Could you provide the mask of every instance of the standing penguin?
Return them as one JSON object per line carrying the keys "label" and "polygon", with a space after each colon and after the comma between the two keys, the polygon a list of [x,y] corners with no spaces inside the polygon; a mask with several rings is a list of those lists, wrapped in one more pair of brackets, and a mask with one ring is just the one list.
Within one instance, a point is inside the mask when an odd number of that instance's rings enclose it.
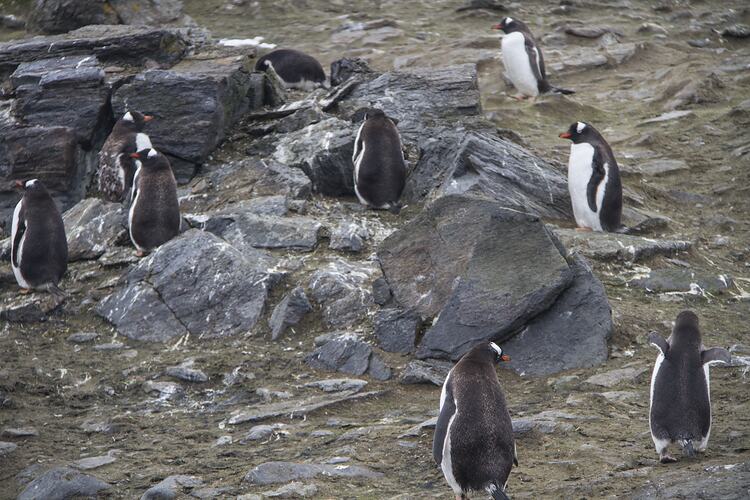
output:
{"label": "standing penguin", "polygon": [[152,120],[152,116],[142,114],[135,111],[128,111],[117,121],[103,146],[99,156],[98,188],[107,200],[120,202],[125,200],[131,190],[135,167],[134,160],[129,156],[133,153],[151,147],[149,136],[142,132],[146,123]]}
{"label": "standing penguin", "polygon": [[25,189],[25,193],[15,208],[12,221],[11,252],[12,268],[17,282],[22,289],[22,293],[27,293],[32,290],[45,290],[60,298],[65,293],[57,286],[67,269],[68,249],[64,225],[60,212],[46,188],[41,181],[34,179],[24,183],[17,181],[17,186]]}
{"label": "standing penguin", "polygon": [[399,134],[395,122],[379,109],[371,109],[366,112],[363,123],[360,127],[356,137],[353,156],[354,168],[354,186],[357,197],[363,205],[377,209],[387,209],[397,214],[400,210],[399,199],[404,188],[406,176],[406,166]]}
{"label": "standing penguin", "polygon": [[574,91],[551,86],[547,80],[543,56],[527,26],[522,22],[506,16],[499,24],[493,25],[493,29],[505,31],[506,35],[502,39],[501,44],[503,61],[509,78],[520,93],[516,98],[523,99],[530,97],[535,97],[543,93],[551,92],[565,94],[574,94]]}
{"label": "standing penguin", "polygon": [[150,148],[132,154],[131,157],[135,159],[137,168],[134,178],[131,194],[131,204],[129,212],[129,229],[130,237],[137,250],[137,255],[141,257],[176,236],[179,232],[181,219],[175,178],[169,162],[165,156],[154,149]]}
{"label": "standing penguin", "polygon": [[652,438],[662,463],[674,462],[677,460],[668,454],[669,445],[676,442],[683,448],[683,452],[689,456],[693,456],[696,450],[702,452],[706,450],[711,428],[711,417],[709,367],[711,363],[729,363],[731,356],[724,348],[705,349],[702,344],[698,318],[692,311],[686,310],[681,312],[677,317],[672,334],[666,341],[655,332],[649,333],[649,342],[660,350],[654,368],[651,381],[649,422]]}
{"label": "standing penguin", "polygon": [[614,232],[621,229],[622,201],[622,188],[618,166],[610,147],[598,131],[588,123],[578,122],[572,124],[567,132],[561,133],[558,137],[572,140],[568,166],[568,184],[575,220],[580,230],[588,230]]}
{"label": "standing penguin", "polygon": [[443,385],[440,403],[440,410],[433,442],[433,456],[458,499],[467,498],[467,492],[485,490],[495,499],[506,499],[505,490],[512,465],[518,465],[511,420],[493,364],[510,359],[496,343],[480,343],[462,357],[449,373]]}
{"label": "standing penguin", "polygon": [[320,85],[325,86],[326,76],[321,64],[313,57],[300,51],[292,49],[277,49],[259,58],[255,67],[255,71],[266,71],[272,68],[288,88],[295,88],[305,90],[311,90]]}

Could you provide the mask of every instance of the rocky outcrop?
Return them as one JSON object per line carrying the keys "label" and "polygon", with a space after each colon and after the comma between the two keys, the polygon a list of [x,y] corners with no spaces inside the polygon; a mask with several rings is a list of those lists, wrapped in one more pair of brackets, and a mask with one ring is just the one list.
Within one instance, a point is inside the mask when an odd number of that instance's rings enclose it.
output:
{"label": "rocky outcrop", "polygon": [[362,320],[366,315],[368,309],[373,303],[372,294],[367,285],[377,270],[371,265],[351,263],[342,259],[337,259],[319,267],[310,278],[309,287],[313,300],[323,308],[323,321],[330,328],[341,328],[350,326]]}
{"label": "rocky outcrop", "polygon": [[390,378],[392,372],[383,362],[377,353],[373,352],[372,347],[351,334],[343,334],[330,339],[305,358],[305,362],[313,368],[344,373],[352,375],[362,375],[366,373],[378,380],[386,380]]}
{"label": "rocky outcrop", "polygon": [[83,200],[64,213],[63,217],[68,245],[68,260],[72,261],[92,259],[96,259],[113,247],[120,241],[127,240],[127,209],[118,203],[111,203],[95,198],[89,198]]}
{"label": "rocky outcrop", "polygon": [[302,287],[296,287],[284,296],[274,309],[269,321],[269,326],[271,329],[272,340],[276,340],[289,328],[299,323],[306,314],[312,311],[312,307]]}
{"label": "rocky outcrop", "polygon": [[248,259],[239,251],[211,233],[194,230],[190,230],[160,247],[128,272],[125,286],[100,302],[96,311],[111,322],[123,336],[139,340],[162,341],[189,333],[198,337],[222,337],[250,331],[260,319],[268,293],[268,270],[262,263]]}

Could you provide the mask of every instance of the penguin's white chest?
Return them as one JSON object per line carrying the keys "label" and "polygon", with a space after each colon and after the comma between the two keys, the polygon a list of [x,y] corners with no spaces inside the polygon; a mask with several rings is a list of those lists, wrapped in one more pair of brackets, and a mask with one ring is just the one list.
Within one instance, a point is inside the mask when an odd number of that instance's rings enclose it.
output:
{"label": "penguin's white chest", "polygon": [[523,34],[519,32],[514,32],[503,37],[501,42],[503,62],[508,76],[517,90],[527,96],[534,97],[539,94],[537,79],[532,70],[530,61],[525,46],[525,38]]}
{"label": "penguin's white chest", "polygon": [[14,210],[12,222],[12,233],[11,237],[12,247],[11,245],[12,252],[17,254],[17,258],[18,266],[12,261],[12,269],[18,285],[29,290],[31,287],[22,275],[20,267],[23,257],[23,250],[26,237],[26,231],[22,236],[16,251],[15,246],[16,236],[19,229],[20,219],[20,212],[23,200],[20,200],[17,204]]}
{"label": "penguin's white chest", "polygon": [[[579,227],[585,227],[602,232],[602,228],[598,212],[591,209],[588,203],[587,194],[588,185],[593,173],[593,165],[594,147],[588,143],[571,144],[568,168],[568,186],[575,220]],[[604,189],[600,185],[596,198],[598,208],[603,200]],[[606,184],[606,175],[601,184]]]}

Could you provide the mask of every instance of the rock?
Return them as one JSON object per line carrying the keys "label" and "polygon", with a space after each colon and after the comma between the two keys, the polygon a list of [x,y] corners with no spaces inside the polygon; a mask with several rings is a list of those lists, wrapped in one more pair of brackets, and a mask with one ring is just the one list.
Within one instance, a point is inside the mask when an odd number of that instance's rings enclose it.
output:
{"label": "rock", "polygon": [[177,495],[183,493],[183,489],[190,489],[204,485],[203,481],[199,478],[195,476],[181,475],[173,475],[166,478],[150,488],[141,496],[140,500],[167,500],[177,498]]}
{"label": "rock", "polygon": [[13,297],[4,301],[0,307],[0,319],[10,322],[26,323],[43,321],[60,308],[65,301],[64,297],[57,297],[51,294],[39,292],[26,295],[22,295]]}
{"label": "rock", "polygon": [[285,332],[288,327],[298,324],[305,315],[312,311],[312,307],[302,287],[298,286],[284,296],[278,305],[274,309],[269,322],[272,334],[272,340],[276,340]]}
{"label": "rock", "polygon": [[378,252],[381,267],[399,305],[425,318],[438,317],[419,342],[417,358],[445,358],[457,360],[477,342],[491,340],[504,341],[531,319],[548,308],[571,282],[574,274],[556,246],[558,242],[537,218],[506,209],[502,205],[489,201],[451,195],[439,199],[382,243]]}
{"label": "rock", "polygon": [[318,488],[313,484],[304,484],[300,482],[292,482],[276,490],[263,492],[263,497],[278,498],[302,498],[313,497],[317,494]]}
{"label": "rock", "polygon": [[646,367],[629,367],[620,369],[612,370],[607,372],[594,375],[585,380],[586,383],[604,387],[612,387],[627,382],[633,382],[641,375],[650,369]]}
{"label": "rock", "polygon": [[337,259],[319,267],[310,277],[309,286],[312,298],[323,307],[323,319],[326,325],[332,328],[340,328],[350,326],[360,321],[366,316],[367,310],[372,305],[372,295],[368,287],[368,282],[376,271],[373,265],[368,263],[352,263],[341,259]]}
{"label": "rock", "polygon": [[622,37],[622,33],[608,26],[584,25],[586,26],[566,26],[563,31],[567,34],[579,37],[593,39],[598,38],[608,33],[618,34]]}
{"label": "rock", "polygon": [[689,110],[685,110],[681,111],[671,111],[650,119],[645,120],[640,123],[640,125],[655,123],[659,123],[679,119],[693,114],[693,111]]}
{"label": "rock", "polygon": [[118,430],[117,426],[114,425],[108,422],[85,421],[80,425],[80,429],[84,432],[88,434],[98,433],[107,434],[112,434]]}
{"label": "rock", "polygon": [[369,239],[369,233],[366,228],[352,221],[342,221],[335,226],[331,232],[329,247],[333,250],[338,250],[355,252],[359,252],[363,250],[365,240]]}
{"label": "rock", "polygon": [[543,434],[549,434],[559,432],[568,432],[579,426],[581,421],[594,419],[594,417],[572,414],[553,410],[549,410],[527,417],[512,419],[513,432],[516,437],[526,434],[532,431],[536,431]]}
{"label": "rock", "polygon": [[157,394],[160,400],[167,400],[184,395],[184,389],[179,384],[172,382],[155,382],[148,379],[142,386],[144,392],[148,394]]}
{"label": "rock", "polygon": [[683,160],[661,159],[657,159],[640,163],[632,168],[627,168],[624,173],[628,173],[632,171],[643,175],[654,176],[658,176],[678,172],[683,172],[689,170],[689,166]]}
{"label": "rock", "polygon": [[345,82],[350,79],[355,78],[363,80],[368,78],[374,76],[374,73],[365,60],[358,58],[344,58],[332,62],[330,68],[330,81],[332,86],[337,86]]}
{"label": "rock", "polygon": [[386,365],[385,361],[379,356],[374,352],[370,360],[369,368],[367,374],[371,377],[377,380],[381,381],[385,381],[390,379],[392,375],[392,371],[390,367]]}
{"label": "rock", "polygon": [[390,300],[392,296],[390,288],[386,280],[382,276],[373,281],[372,290],[373,301],[377,304],[383,306],[387,304]]}
{"label": "rock", "polygon": [[399,381],[403,384],[412,384],[431,383],[442,388],[444,381],[453,365],[450,362],[438,360],[413,360],[408,363],[401,375]]}
{"label": "rock", "polygon": [[81,470],[89,470],[108,465],[116,461],[117,459],[115,455],[120,450],[110,450],[106,455],[84,458],[76,461],[71,464],[74,468]]}
{"label": "rock", "polygon": [[214,444],[215,447],[225,446],[231,444],[232,444],[233,440],[231,436],[229,435],[225,435],[218,438],[217,439]]}
{"label": "rock", "polygon": [[202,371],[197,369],[191,368],[195,362],[191,359],[179,365],[167,367],[164,374],[187,382],[200,383],[208,381],[208,376]]}
{"label": "rock", "polygon": [[722,36],[726,37],[742,39],[745,38],[750,38],[750,26],[746,25],[738,24],[726,27],[721,31]]}
{"label": "rock", "polygon": [[407,437],[418,437],[421,433],[422,430],[435,428],[437,423],[438,417],[433,417],[412,427],[405,432],[398,436],[399,439]]}
{"label": "rock", "polygon": [[0,441],[0,457],[3,457],[8,455],[17,449],[17,445],[14,443],[10,442],[6,442]]}
{"label": "rock", "polygon": [[120,242],[127,238],[127,210],[122,204],[109,202],[96,198],[88,198],[81,201],[63,215],[68,244],[68,261],[96,259]]}
{"label": "rock", "polygon": [[397,309],[384,309],[377,312],[373,318],[374,332],[378,340],[379,347],[385,351],[392,352],[409,353],[414,352],[417,332],[422,320],[417,316]]}
{"label": "rock", "polygon": [[[88,149],[96,139],[103,142],[110,119],[107,107],[110,91],[104,81],[105,73],[95,56],[75,56],[52,59],[45,59],[21,63],[10,77],[16,99],[12,103],[11,112],[17,120],[27,126],[57,127],[67,127],[75,131],[76,138]],[[76,109],[75,113],[71,113],[70,109]]]}
{"label": "rock", "polygon": [[273,156],[273,160],[293,168],[301,169],[311,181],[314,190],[324,195],[333,196],[354,195],[352,158],[355,135],[355,128],[351,123],[335,118],[328,118],[298,131],[286,134],[279,138]]}
{"label": "rock", "polygon": [[28,17],[27,28],[31,31],[52,34],[64,33],[88,25],[113,25],[119,23],[118,14],[105,2],[82,0],[37,0]]}
{"label": "rock", "polygon": [[62,467],[58,467],[49,470],[29,483],[17,498],[21,500],[43,499],[48,500],[64,500],[79,497],[94,497],[112,488],[109,484],[91,476],[83,474],[73,469]]}
{"label": "rock", "polygon": [[67,337],[67,341],[78,344],[79,343],[85,343],[90,342],[96,339],[101,335],[95,332],[77,332]]}
{"label": "rock", "polygon": [[168,70],[156,69],[146,71],[115,90],[112,100],[112,106],[115,116],[121,116],[128,109],[139,109],[156,117],[146,125],[144,130],[151,138],[155,147],[172,158],[177,158],[185,161],[172,164],[178,179],[189,179],[194,173],[196,166],[204,162],[208,156],[224,139],[228,131],[249,108],[250,101],[248,95],[253,83],[251,79],[252,64],[248,56],[228,56],[219,54],[212,58],[202,56],[188,57]]}
{"label": "rock", "polygon": [[274,432],[274,431],[283,427],[283,424],[275,424],[271,425],[257,425],[252,427],[245,436],[240,442],[241,444],[245,444],[250,441],[264,440],[271,436]]}
{"label": "rock", "polygon": [[305,387],[314,387],[322,390],[325,392],[352,391],[359,391],[367,385],[367,381],[359,379],[343,378],[337,379],[329,379],[312,382],[305,384]]}
{"label": "rock", "polygon": [[590,367],[606,362],[608,355],[607,341],[611,338],[614,329],[610,305],[604,287],[592,271],[588,262],[576,254],[571,267],[574,273],[573,282],[557,299],[550,308],[531,320],[521,332],[502,345],[503,350],[510,354],[511,360],[507,365],[519,374],[539,376],[544,376],[574,368]]}
{"label": "rock", "polygon": [[120,21],[124,24],[156,26],[173,25],[173,26],[194,25],[194,21],[188,16],[183,13],[183,2],[179,0],[108,0],[111,7],[117,14]]}
{"label": "rock", "polygon": [[26,24],[25,20],[15,15],[9,14],[0,15],[0,26],[1,26],[10,30],[21,29],[25,28]]}
{"label": "rock", "polygon": [[17,438],[29,437],[33,437],[38,436],[38,432],[33,428],[30,427],[26,428],[4,428],[1,435],[4,437]]}
{"label": "rock", "polygon": [[648,276],[634,279],[628,282],[628,286],[640,288],[652,293],[677,292],[690,292],[696,286],[702,291],[714,294],[723,293],[734,285],[732,278],[725,275],[718,275],[693,271],[689,269],[668,268],[651,270]]}
{"label": "rock", "polygon": [[[311,367],[319,370],[336,371],[353,375],[362,375],[369,371],[374,360],[380,357],[373,352],[371,346],[351,334],[343,334],[328,341],[305,358],[305,362]],[[375,371],[379,379],[382,372],[382,363],[375,362]]]}
{"label": "rock", "polygon": [[614,259],[624,261],[639,262],[658,255],[671,256],[690,249],[692,245],[689,241],[673,240],[660,240],[636,236],[599,232],[580,233],[572,229],[553,228],[555,234],[562,242],[569,252],[578,252],[585,256],[596,260],[609,261]]}
{"label": "rock", "polygon": [[465,4],[455,9],[456,12],[461,12],[480,9],[496,11],[505,11],[508,9],[506,7],[495,0],[467,0]]}
{"label": "rock", "polygon": [[318,396],[313,396],[302,401],[296,400],[287,400],[269,404],[261,405],[251,409],[234,415],[227,420],[227,424],[234,425],[250,422],[256,422],[271,418],[282,416],[290,418],[303,418],[308,414],[319,409],[326,408],[345,401],[350,401],[383,395],[384,391],[372,391],[361,393],[352,390]]}
{"label": "rock", "polygon": [[286,462],[267,462],[259,465],[250,470],[244,477],[245,482],[261,485],[284,483],[301,479],[311,479],[317,476],[322,475],[337,478],[341,477],[348,478],[361,477],[373,479],[380,478],[383,474],[363,466],[352,465],[309,464]]}
{"label": "rock", "polygon": [[637,490],[633,491],[632,498],[636,500],[645,500],[655,498],[720,498],[726,500],[739,500],[747,498],[747,490],[750,483],[750,461],[735,463],[722,465],[722,464],[700,467],[686,475],[683,471],[671,470],[665,470]]}
{"label": "rock", "polygon": [[226,193],[227,199],[252,199],[260,196],[277,195],[284,195],[291,199],[305,199],[309,197],[312,189],[312,183],[302,171],[271,161],[255,161],[249,160],[224,165],[213,171],[206,174],[207,178],[224,193]]}
{"label": "rock", "polygon": [[87,55],[95,54],[98,59],[106,64],[112,62],[131,65],[142,65],[147,59],[166,64],[172,64],[183,56],[189,43],[185,36],[177,30],[139,26],[91,25],[64,34],[42,37],[37,37],[0,43],[0,74],[11,74],[20,63],[49,58],[59,58],[64,56]]}
{"label": "rock", "polygon": [[110,343],[99,344],[94,346],[93,349],[99,351],[103,351],[118,350],[124,348],[125,344],[118,342],[108,342]]}
{"label": "rock", "polygon": [[312,251],[317,246],[322,226],[317,220],[305,217],[283,217],[256,215],[248,213],[236,213],[238,214],[215,215],[211,216],[201,225],[202,229],[213,233],[227,241],[240,250],[244,250],[248,247],[272,249],[291,249],[305,251]]}

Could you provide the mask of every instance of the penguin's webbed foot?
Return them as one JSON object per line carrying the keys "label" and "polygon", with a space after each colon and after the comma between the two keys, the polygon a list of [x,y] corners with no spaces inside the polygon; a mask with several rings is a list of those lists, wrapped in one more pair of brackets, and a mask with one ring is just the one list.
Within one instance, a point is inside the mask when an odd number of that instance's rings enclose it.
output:
{"label": "penguin's webbed foot", "polygon": [[138,249],[135,253],[136,256],[140,258],[144,257],[148,254],[146,252],[139,250]]}
{"label": "penguin's webbed foot", "polygon": [[33,290],[26,288],[21,288],[19,292],[19,294],[23,295],[27,295],[33,292],[31,291]]}
{"label": "penguin's webbed foot", "polygon": [[667,453],[666,452],[661,454],[660,455],[660,463],[664,464],[677,462],[678,460]]}
{"label": "penguin's webbed foot", "polygon": [[575,231],[576,230],[578,232],[593,232],[593,229],[589,227],[576,227]]}
{"label": "penguin's webbed foot", "polygon": [[528,99],[530,97],[523,94],[518,94],[512,97],[515,99],[521,101]]}

